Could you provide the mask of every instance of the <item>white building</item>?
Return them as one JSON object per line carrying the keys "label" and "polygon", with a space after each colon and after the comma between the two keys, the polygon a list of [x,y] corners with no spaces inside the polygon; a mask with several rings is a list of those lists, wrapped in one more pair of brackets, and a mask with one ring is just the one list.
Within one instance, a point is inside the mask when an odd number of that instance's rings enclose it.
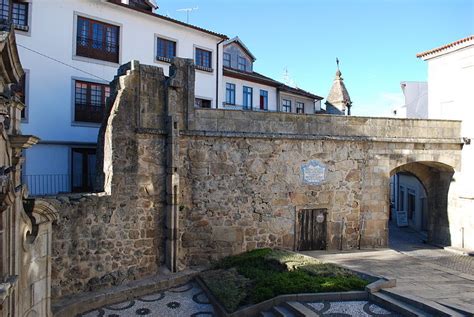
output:
{"label": "white building", "polygon": [[298,88],[289,86],[258,73],[253,70],[253,64],[256,58],[239,38],[237,37],[224,42],[223,55],[223,65],[222,98],[223,102],[222,105],[224,109],[239,109],[261,111],[276,111],[306,114],[314,114],[321,111],[321,101],[323,98]]}
{"label": "white building", "polygon": [[[415,102],[406,102],[406,117],[411,117],[433,119],[439,119],[462,120],[462,136],[464,140],[462,155],[461,170],[455,172],[449,191],[449,200],[448,215],[450,228],[451,244],[456,247],[474,249],[474,150],[472,141],[474,133],[474,35],[425,52],[417,54],[417,57],[427,61],[428,71],[427,104],[424,95],[425,88],[423,84],[412,90]],[[407,208],[409,196],[404,193],[401,197],[393,196],[392,201],[395,209],[402,210]],[[413,184],[414,176],[408,178],[396,180],[392,177],[392,185],[397,186],[409,188]],[[416,198],[418,205],[423,198],[423,195],[420,191]],[[394,194],[398,192],[395,187]],[[415,226],[416,230],[421,227]]]}
{"label": "white building", "polygon": [[404,97],[405,101],[403,105],[392,110],[393,117],[404,118],[428,118],[428,87],[427,82],[411,81],[404,81],[400,83],[400,84]]}
{"label": "white building", "polygon": [[228,37],[224,35],[172,19],[154,12],[158,8],[154,1],[144,0],[0,0],[0,18],[11,19],[15,25],[21,61],[27,73],[24,83],[24,96],[26,107],[24,112],[23,133],[37,135],[42,139],[39,144],[26,152],[25,175],[31,194],[55,194],[59,192],[88,191],[95,174],[95,149],[99,127],[103,116],[105,101],[109,93],[108,83],[113,79],[119,66],[131,60],[138,60],[143,63],[162,67],[167,76],[171,59],[176,56],[195,60],[196,68],[195,94],[197,107],[221,108],[226,100],[226,82],[235,84],[235,104],[243,105],[243,86],[253,88],[251,108],[256,110],[261,90],[268,90],[268,110],[277,110],[276,93],[278,87],[282,95],[289,94],[288,99],[297,102],[296,98],[311,96],[303,100],[308,113],[314,113],[314,95],[293,88],[280,86],[269,79],[272,84],[260,86],[249,76],[242,81],[229,75],[222,65],[224,44]]}

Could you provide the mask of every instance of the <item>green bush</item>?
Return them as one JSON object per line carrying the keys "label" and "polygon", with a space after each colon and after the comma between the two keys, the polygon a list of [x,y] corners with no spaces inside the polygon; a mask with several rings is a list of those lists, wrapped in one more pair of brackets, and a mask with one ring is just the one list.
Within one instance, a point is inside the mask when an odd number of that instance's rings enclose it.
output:
{"label": "green bush", "polygon": [[306,256],[283,250],[258,249],[234,256],[227,257],[213,265],[213,271],[203,272],[201,276],[211,291],[229,312],[233,312],[241,306],[261,302],[283,294],[326,292],[357,290],[363,290],[368,283],[348,270],[332,264],[327,264]]}
{"label": "green bush", "polygon": [[238,274],[235,269],[231,269],[227,270],[215,270],[202,272],[200,276],[209,289],[228,311],[235,311],[243,300],[247,297],[247,291],[251,284],[250,280]]}

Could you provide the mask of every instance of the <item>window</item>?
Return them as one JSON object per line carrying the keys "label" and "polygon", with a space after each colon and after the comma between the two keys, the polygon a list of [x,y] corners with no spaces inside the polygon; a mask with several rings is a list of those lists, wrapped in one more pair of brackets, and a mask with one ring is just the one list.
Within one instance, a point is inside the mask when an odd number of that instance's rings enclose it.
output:
{"label": "window", "polygon": [[26,94],[26,81],[28,80],[27,76],[27,72],[25,72],[23,76],[20,79],[18,83],[12,87],[12,91],[13,91],[20,102],[24,104],[24,108],[21,112],[21,119],[26,119],[26,109],[27,105]]}
{"label": "window", "polygon": [[156,59],[159,60],[170,62],[172,58],[176,56],[176,42],[158,37],[157,40],[157,52]]}
{"label": "window", "polygon": [[300,102],[296,102],[296,113],[304,113],[304,103]]}
{"label": "window", "polygon": [[226,84],[226,103],[231,105],[235,105],[235,84],[227,83]]}
{"label": "window", "polygon": [[268,110],[268,91],[262,90],[260,90],[260,110]]}
{"label": "window", "polygon": [[76,54],[80,56],[102,60],[117,63],[119,62],[119,27],[105,23],[82,17],[78,17],[77,22]]}
{"label": "window", "polygon": [[243,108],[246,109],[252,109],[253,105],[253,89],[250,87],[244,86],[243,89]]}
{"label": "window", "polygon": [[205,70],[210,70],[211,68],[212,52],[198,48],[196,48],[195,55],[195,64]]}
{"label": "window", "polygon": [[223,65],[226,67],[231,67],[231,55],[228,53],[224,53],[223,56]]}
{"label": "window", "polygon": [[239,56],[238,59],[238,69],[241,70],[246,71],[247,69],[247,60],[244,58]]}
{"label": "window", "polygon": [[101,123],[103,118],[106,98],[110,96],[110,88],[108,85],[89,82],[81,81],[75,81],[75,110],[74,121],[85,122]]}
{"label": "window", "polygon": [[289,100],[283,99],[282,106],[282,111],[285,112],[292,112],[291,107],[291,101]]}
{"label": "window", "polygon": [[9,21],[10,19],[10,1],[8,0],[0,0],[0,18],[2,22]]}
{"label": "window", "polygon": [[93,183],[95,179],[96,173],[96,150],[91,148],[73,148],[72,151],[72,168],[71,166],[72,175],[71,179],[73,192],[88,192],[92,191],[93,187]]}
{"label": "window", "polygon": [[0,0],[0,21],[11,21],[14,25],[16,29],[27,31],[28,29],[28,2],[12,1],[11,12],[10,11],[10,1],[6,0]]}
{"label": "window", "polygon": [[211,108],[211,100],[198,98],[195,98],[195,107],[202,108]]}

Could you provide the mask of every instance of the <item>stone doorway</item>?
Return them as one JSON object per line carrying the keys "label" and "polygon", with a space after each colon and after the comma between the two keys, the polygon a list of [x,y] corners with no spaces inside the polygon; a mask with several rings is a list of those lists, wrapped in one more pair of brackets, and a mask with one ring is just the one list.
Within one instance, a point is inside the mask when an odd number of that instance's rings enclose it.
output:
{"label": "stone doorway", "polygon": [[297,215],[297,233],[296,235],[297,239],[296,248],[298,251],[319,250],[327,250],[327,209],[301,209]]}

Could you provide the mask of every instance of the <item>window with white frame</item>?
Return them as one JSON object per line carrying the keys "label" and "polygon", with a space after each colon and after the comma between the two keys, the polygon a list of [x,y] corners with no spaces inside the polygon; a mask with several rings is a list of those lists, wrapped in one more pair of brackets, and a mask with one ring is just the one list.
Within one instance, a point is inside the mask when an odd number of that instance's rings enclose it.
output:
{"label": "window with white frame", "polygon": [[292,112],[291,107],[291,100],[283,99],[282,102],[282,112]]}

